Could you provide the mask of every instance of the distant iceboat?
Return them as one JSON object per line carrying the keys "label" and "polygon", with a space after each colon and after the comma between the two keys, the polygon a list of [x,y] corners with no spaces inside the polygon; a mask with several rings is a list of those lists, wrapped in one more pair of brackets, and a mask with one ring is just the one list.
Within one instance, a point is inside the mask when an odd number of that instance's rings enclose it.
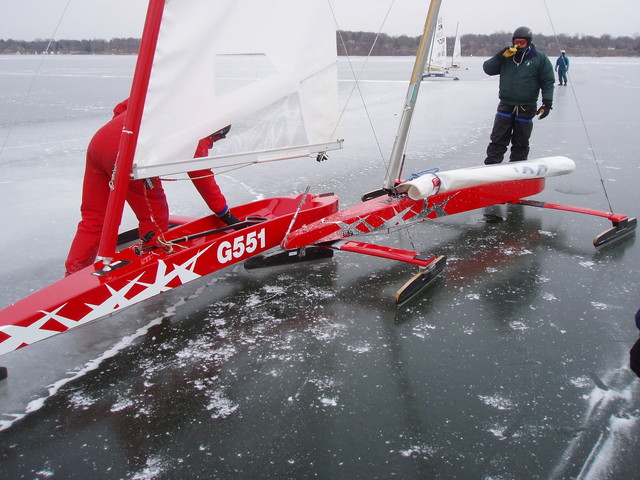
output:
{"label": "distant iceboat", "polygon": [[[447,64],[447,59],[446,54],[447,44],[446,37],[443,25],[442,17],[438,17],[429,55],[422,77],[423,79],[435,77],[442,78],[448,76],[449,70]],[[455,80],[458,80],[458,77],[451,77]]]}

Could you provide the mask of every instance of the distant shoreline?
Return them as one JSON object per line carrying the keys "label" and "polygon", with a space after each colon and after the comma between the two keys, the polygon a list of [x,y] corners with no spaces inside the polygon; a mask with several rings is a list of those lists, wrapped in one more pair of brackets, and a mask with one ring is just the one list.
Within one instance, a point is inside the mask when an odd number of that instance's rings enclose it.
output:
{"label": "distant shoreline", "polygon": [[[116,38],[109,40],[98,39],[88,40],[43,40],[25,41],[9,39],[0,39],[0,54],[40,54],[46,51],[53,54],[86,55],[104,55],[137,54],[140,43],[139,38]],[[560,49],[566,50],[569,56],[590,57],[640,57],[640,37],[613,37],[609,35],[593,36],[569,36],[563,34],[556,36],[534,35],[534,43],[539,50],[553,56],[558,55]],[[363,56],[415,56],[419,43],[420,37],[379,35],[369,32],[358,32],[342,31],[337,33],[338,55]],[[502,32],[488,35],[467,34],[460,36],[463,56],[491,56],[500,48],[511,43],[511,33]],[[448,50],[447,55],[452,55],[454,37],[447,37]]]}

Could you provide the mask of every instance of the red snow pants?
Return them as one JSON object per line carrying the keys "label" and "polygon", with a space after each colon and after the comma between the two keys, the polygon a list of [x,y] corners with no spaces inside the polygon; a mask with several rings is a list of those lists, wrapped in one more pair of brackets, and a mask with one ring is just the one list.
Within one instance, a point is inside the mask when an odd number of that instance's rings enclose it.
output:
{"label": "red snow pants", "polygon": [[[93,137],[87,149],[86,162],[82,194],[81,218],[65,264],[67,276],[94,263],[97,255],[110,191],[109,185],[117,155],[125,114],[122,113],[103,126]],[[164,190],[158,178],[152,178],[153,188],[148,188],[144,180],[130,180],[126,200],[134,212],[139,222],[139,233],[141,237],[151,231],[155,232],[154,238],[168,229],[169,210]]]}

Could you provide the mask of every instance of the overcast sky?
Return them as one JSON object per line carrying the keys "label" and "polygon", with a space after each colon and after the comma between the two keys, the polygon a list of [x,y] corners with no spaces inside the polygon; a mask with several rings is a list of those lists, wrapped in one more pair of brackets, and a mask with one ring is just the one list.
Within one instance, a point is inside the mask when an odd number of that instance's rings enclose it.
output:
{"label": "overcast sky", "polygon": [[[530,27],[534,32],[549,35],[555,33],[590,35],[635,36],[640,34],[640,0],[609,0],[597,2],[590,0],[442,0],[441,13],[447,35],[454,35],[457,23],[461,33],[492,33],[500,31],[510,32],[522,24]],[[140,37],[147,4],[146,0],[0,0],[0,39],[30,40],[51,38],[55,34],[55,39],[82,39],[130,37]],[[417,36],[422,33],[425,13],[428,7],[428,0],[332,0],[340,30],[381,31],[388,34]],[[391,3],[395,4],[386,22],[382,25],[386,13]]]}

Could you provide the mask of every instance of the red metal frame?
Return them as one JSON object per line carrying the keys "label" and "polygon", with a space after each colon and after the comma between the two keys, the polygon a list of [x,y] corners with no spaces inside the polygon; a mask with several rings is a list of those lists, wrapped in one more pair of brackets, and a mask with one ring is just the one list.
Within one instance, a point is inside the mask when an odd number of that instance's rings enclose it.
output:
{"label": "red metal frame", "polygon": [[150,0],[148,8],[129,99],[122,135],[120,141],[118,157],[116,163],[116,172],[113,190],[110,195],[107,208],[99,250],[99,256],[106,259],[113,259],[116,250],[118,229],[121,223],[125,200],[131,173],[141,120],[158,37],[165,4],[165,0]]}
{"label": "red metal frame", "polygon": [[427,199],[415,201],[406,196],[393,197],[382,196],[342,210],[333,215],[323,218],[312,224],[306,225],[295,231],[287,238],[284,248],[293,249],[315,244],[335,241],[355,235],[383,231],[412,222],[427,220],[502,203],[512,202],[541,192],[544,188],[545,178],[523,180],[503,182],[469,188],[431,196]]}

